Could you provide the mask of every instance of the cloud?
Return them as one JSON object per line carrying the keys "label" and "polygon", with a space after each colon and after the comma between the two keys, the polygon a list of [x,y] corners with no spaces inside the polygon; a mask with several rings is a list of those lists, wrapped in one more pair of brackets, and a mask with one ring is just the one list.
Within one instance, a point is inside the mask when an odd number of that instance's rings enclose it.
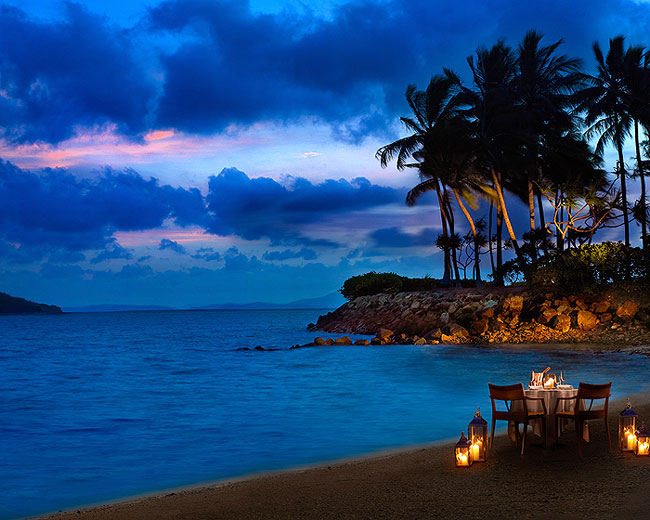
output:
{"label": "cloud", "polygon": [[312,184],[308,179],[297,177],[288,179],[289,185],[285,186],[273,179],[264,177],[250,178],[244,173],[234,168],[223,169],[218,176],[210,177],[209,192],[206,198],[212,219],[207,228],[209,232],[220,235],[236,234],[248,240],[267,238],[278,244],[297,244],[309,247],[333,247],[335,243],[326,238],[307,236],[301,231],[304,225],[325,220],[328,216],[380,206],[401,201],[403,196],[400,190],[376,185],[364,178],[357,178],[349,182],[345,180],[327,180],[319,184]]}
{"label": "cloud", "polygon": [[131,251],[122,247],[117,243],[113,243],[112,248],[104,250],[100,252],[93,258],[90,261],[91,264],[96,264],[107,260],[122,259],[131,259],[132,257]]}
{"label": "cloud", "polygon": [[152,104],[155,100],[156,86],[144,63],[137,56],[135,41],[129,32],[112,25],[104,18],[91,14],[79,4],[66,3],[63,19],[58,21],[35,21],[16,8],[4,6],[0,9],[0,88],[4,94],[0,98],[0,125],[4,130],[4,137],[17,142],[45,141],[55,143],[72,136],[77,126],[90,127],[114,124],[122,134],[135,135],[146,129],[145,120]]}
{"label": "cloud", "polygon": [[195,253],[191,255],[192,258],[197,259],[202,259],[209,262],[212,261],[217,261],[221,259],[220,253],[216,251],[211,247],[205,247],[203,248],[199,248]]}
{"label": "cloud", "polygon": [[303,248],[297,251],[288,249],[281,251],[274,251],[270,252],[266,251],[262,257],[262,260],[269,261],[281,261],[285,260],[294,259],[315,260],[317,257],[316,252],[311,249]]}
{"label": "cloud", "polygon": [[176,253],[183,255],[187,254],[186,249],[182,245],[175,241],[164,238],[160,241],[158,248],[160,250],[170,250]]}
{"label": "cloud", "polygon": [[434,246],[438,233],[432,228],[427,228],[423,229],[417,233],[405,233],[398,227],[392,227],[388,228],[383,228],[372,232],[369,236],[377,247],[400,248],[426,246]]}
{"label": "cloud", "polygon": [[[111,235],[117,231],[129,231],[159,228],[166,219],[171,219],[180,225],[199,224],[207,222],[207,213],[203,198],[197,189],[176,188],[168,185],[160,185],[155,178],[145,179],[134,171],[118,172],[108,169],[94,179],[78,178],[61,169],[47,169],[37,172],[20,169],[9,162],[0,161],[0,239],[24,248],[46,247],[76,251],[92,249],[104,249],[112,244]],[[115,248],[105,254],[115,253]]]}

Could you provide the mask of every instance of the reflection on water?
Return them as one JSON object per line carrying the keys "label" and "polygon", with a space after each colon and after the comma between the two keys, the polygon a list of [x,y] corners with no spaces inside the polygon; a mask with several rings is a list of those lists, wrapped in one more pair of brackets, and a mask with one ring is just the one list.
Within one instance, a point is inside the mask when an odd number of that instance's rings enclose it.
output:
{"label": "reflection on water", "polygon": [[[0,382],[0,433],[6,450],[0,469],[0,486],[9,493],[0,498],[0,518],[14,518],[184,485],[366,453],[382,449],[457,437],[479,405],[489,421],[488,381],[497,384],[527,382],[530,372],[550,365],[555,373],[565,369],[569,383],[612,381],[615,398],[650,389],[646,376],[650,363],[647,357],[534,348],[528,350],[441,346],[330,347],[288,350],[289,345],[309,342],[315,335],[304,330],[305,324],[316,320],[318,311],[180,311],[0,317],[4,338],[0,350],[3,378]],[[273,352],[235,351],[257,345],[282,348]]]}

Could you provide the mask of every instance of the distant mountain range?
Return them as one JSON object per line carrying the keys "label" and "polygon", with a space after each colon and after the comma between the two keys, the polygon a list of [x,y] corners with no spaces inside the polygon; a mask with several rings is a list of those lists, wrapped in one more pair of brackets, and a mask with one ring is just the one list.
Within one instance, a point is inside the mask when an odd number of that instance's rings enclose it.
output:
{"label": "distant mountain range", "polygon": [[337,308],[346,302],[343,296],[338,293],[332,293],[321,297],[298,300],[283,304],[267,302],[236,303],[211,304],[207,305],[186,307],[173,307],[150,305],[117,305],[107,304],[87,306],[69,307],[62,308],[66,312],[107,312],[130,311],[145,311],[152,310],[156,311],[167,310],[262,310],[285,309],[324,309]]}

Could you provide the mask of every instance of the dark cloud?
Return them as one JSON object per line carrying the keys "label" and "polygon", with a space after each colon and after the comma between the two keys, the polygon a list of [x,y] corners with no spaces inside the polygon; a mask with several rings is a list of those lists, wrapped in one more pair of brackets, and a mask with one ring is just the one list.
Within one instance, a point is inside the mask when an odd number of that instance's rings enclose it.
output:
{"label": "dark cloud", "polygon": [[365,209],[401,201],[403,196],[400,190],[374,185],[364,178],[358,178],[349,182],[345,180],[328,180],[316,185],[303,178],[292,178],[289,188],[270,178],[251,178],[233,167],[222,171],[219,175],[210,178],[207,200],[213,219],[207,230],[218,235],[236,234],[248,240],[268,238],[275,244],[297,244],[309,247],[325,247],[336,245],[327,239],[305,236],[299,231],[303,225],[324,220],[330,215]]}
{"label": "dark cloud", "polygon": [[262,260],[269,261],[281,261],[285,260],[294,259],[315,260],[317,257],[316,252],[311,249],[303,248],[299,250],[292,250],[288,249],[281,251],[274,251],[270,252],[266,251],[262,257]]}
{"label": "dark cloud", "polygon": [[[490,45],[501,37],[514,46],[531,27],[546,34],[549,41],[565,38],[564,52],[583,58],[593,69],[592,42],[623,33],[634,43],[646,43],[650,28],[650,15],[647,3],[631,0],[594,0],[527,2],[504,0],[471,0],[461,3],[450,0],[353,0],[334,8],[326,19],[305,8],[300,11],[287,9],[275,14],[255,14],[249,3],[226,0],[168,0],[149,9],[145,17],[128,30],[112,25],[108,19],[94,15],[78,4],[68,3],[61,20],[32,19],[16,8],[0,7],[0,124],[7,138],[22,142],[46,141],[56,143],[70,136],[76,127],[93,127],[108,123],[116,125],[118,132],[136,137],[152,127],[173,127],[187,132],[210,133],[263,120],[293,121],[306,116],[331,123],[334,137],[355,143],[371,133],[386,135],[388,125],[407,110],[404,100],[405,85],[413,82],[423,87],[431,75],[440,72],[443,66],[454,68],[465,78],[470,74],[464,59],[479,45]],[[164,45],[141,45],[153,40]]]}
{"label": "dark cloud", "polygon": [[427,228],[423,229],[417,233],[407,233],[403,231],[398,227],[387,228],[379,229],[370,233],[369,237],[373,240],[375,246],[379,247],[396,248],[400,248],[426,246],[431,246],[435,244],[436,239],[438,232],[431,228]]}
{"label": "dark cloud", "polygon": [[204,247],[196,250],[195,254],[192,254],[191,257],[195,259],[202,259],[206,261],[217,261],[221,259],[220,253],[216,251],[211,247]]}
{"label": "dark cloud", "polygon": [[158,248],[160,250],[170,250],[176,253],[183,255],[187,254],[186,249],[182,245],[175,241],[169,239],[163,238],[160,242]]}
{"label": "dark cloud", "polygon": [[248,257],[239,251],[236,247],[232,247],[225,252],[224,257],[225,262],[224,269],[227,271],[250,272],[258,272],[263,264],[258,260],[256,256]]}
{"label": "dark cloud", "polygon": [[112,26],[106,19],[91,14],[79,4],[67,3],[63,19],[55,22],[30,19],[16,8],[0,6],[0,88],[4,92],[0,99],[0,125],[4,130],[5,137],[18,142],[46,141],[56,143],[71,136],[76,126],[91,127],[108,123],[116,124],[120,133],[134,135],[146,129],[145,121],[155,99],[156,88],[146,64],[136,57],[134,36],[123,29]]}
{"label": "dark cloud", "polygon": [[69,174],[63,169],[49,169],[37,173],[21,169],[8,162],[0,162],[0,240],[20,244],[21,248],[32,248],[34,255],[38,252],[36,248],[45,246],[76,251],[92,249],[103,249],[112,244],[111,236],[114,232],[152,229],[160,227],[164,220],[171,218],[179,225],[206,222],[207,212],[199,190],[178,188],[167,185],[161,186],[156,179],[145,179],[134,171],[118,172],[107,170],[96,179],[82,179]]}
{"label": "dark cloud", "polygon": [[113,243],[111,248],[104,250],[100,252],[93,258],[90,261],[91,264],[96,264],[105,261],[109,260],[122,259],[127,259],[127,260],[132,258],[132,254],[129,250],[122,247],[117,243]]}

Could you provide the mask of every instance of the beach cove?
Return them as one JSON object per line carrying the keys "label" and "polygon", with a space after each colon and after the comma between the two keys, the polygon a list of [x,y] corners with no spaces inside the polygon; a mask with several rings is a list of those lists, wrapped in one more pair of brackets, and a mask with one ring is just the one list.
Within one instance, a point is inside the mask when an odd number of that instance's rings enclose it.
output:
{"label": "beach cove", "polygon": [[[2,318],[8,340],[0,352],[8,371],[2,391],[8,405],[3,409],[3,436],[12,447],[0,472],[0,479],[10,492],[5,496],[0,517],[8,519],[82,507],[170,489],[239,478],[260,472],[282,470],[457,438],[479,405],[489,420],[488,381],[499,384],[525,381],[531,370],[546,366],[566,370],[570,382],[612,380],[615,399],[650,391],[650,358],[621,352],[605,352],[588,345],[544,345],[508,347],[467,345],[380,345],[369,347],[290,349],[290,344],[307,342],[314,334],[303,327],[323,312],[315,311],[173,311],[157,312],[90,313]],[[441,451],[445,464],[453,460],[449,442]],[[567,461],[575,460],[572,447],[562,452]],[[254,351],[256,345],[275,351]],[[433,464],[426,471],[440,472]],[[594,432],[594,444],[602,438]]]}

